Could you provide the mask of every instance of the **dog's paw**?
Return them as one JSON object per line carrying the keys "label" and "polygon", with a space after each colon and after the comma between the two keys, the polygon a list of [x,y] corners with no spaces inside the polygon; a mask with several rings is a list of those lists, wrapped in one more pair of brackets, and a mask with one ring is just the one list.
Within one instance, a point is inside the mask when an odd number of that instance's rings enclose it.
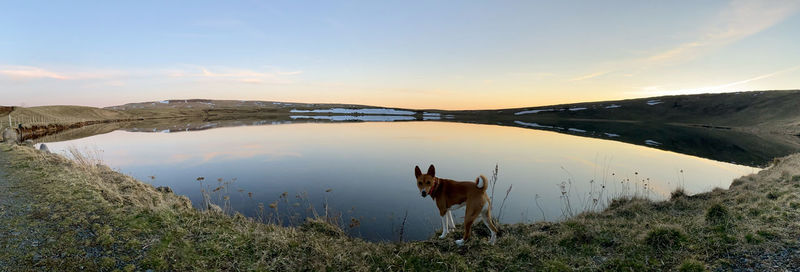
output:
{"label": "dog's paw", "polygon": [[464,240],[463,239],[459,239],[455,241],[456,245],[461,246],[463,246],[464,242]]}

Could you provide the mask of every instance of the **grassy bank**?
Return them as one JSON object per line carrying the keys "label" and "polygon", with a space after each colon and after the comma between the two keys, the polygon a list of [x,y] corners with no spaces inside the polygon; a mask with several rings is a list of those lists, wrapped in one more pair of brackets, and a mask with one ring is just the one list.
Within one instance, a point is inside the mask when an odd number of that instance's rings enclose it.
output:
{"label": "grassy bank", "polygon": [[112,270],[269,270],[273,271],[326,270],[372,271],[377,270],[589,270],[674,270],[695,271],[752,267],[761,270],[795,268],[800,264],[798,241],[800,234],[800,154],[778,159],[772,167],[757,174],[738,178],[729,189],[688,196],[677,191],[669,201],[654,202],[641,199],[618,199],[602,212],[586,213],[559,223],[546,223],[502,225],[497,245],[488,245],[486,228],[478,225],[475,237],[463,247],[456,247],[453,241],[462,234],[458,231],[446,238],[404,243],[373,243],[346,236],[343,231],[320,220],[309,220],[298,227],[283,227],[258,223],[247,218],[193,210],[187,199],[153,187],[88,160],[76,162],[57,155],[47,154],[25,147],[2,144],[0,150],[0,243],[0,267],[9,270],[67,269]]}

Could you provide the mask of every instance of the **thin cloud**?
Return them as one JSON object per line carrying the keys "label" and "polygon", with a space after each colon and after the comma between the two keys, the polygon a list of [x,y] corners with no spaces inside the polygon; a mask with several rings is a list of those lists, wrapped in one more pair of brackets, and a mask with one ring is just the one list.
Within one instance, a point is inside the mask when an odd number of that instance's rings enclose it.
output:
{"label": "thin cloud", "polygon": [[634,94],[651,96],[662,95],[679,95],[688,94],[711,93],[716,93],[730,91],[730,88],[752,82],[800,70],[800,65],[796,66],[770,73],[760,75],[750,78],[719,85],[687,89],[667,90],[663,90],[661,86],[649,86],[644,88],[640,91]]}
{"label": "thin cloud", "polygon": [[733,1],[712,20],[707,26],[703,27],[696,40],[683,43],[672,48],[667,49],[644,58],[644,62],[652,64],[659,64],[667,62],[674,62],[687,61],[695,58],[710,50],[729,44],[768,29],[794,14],[800,9],[800,2],[796,1],[746,1],[739,0]]}
{"label": "thin cloud", "polygon": [[189,78],[208,79],[227,80],[245,83],[255,84],[266,83],[292,83],[292,77],[302,74],[304,71],[274,71],[264,72],[245,69],[241,69],[224,67],[219,67],[209,68],[203,66],[185,69],[179,69],[167,70],[162,74],[172,78]]}
{"label": "thin cloud", "polygon": [[585,75],[571,79],[570,81],[579,81],[586,80],[598,77],[611,73],[611,71],[600,71],[602,72],[598,72]]}
{"label": "thin cloud", "polygon": [[715,16],[708,21],[704,26],[699,27],[700,31],[696,34],[694,39],[679,44],[642,57],[613,63],[607,67],[607,72],[600,72],[577,77],[570,81],[576,81],[590,79],[613,72],[625,72],[630,75],[630,70],[640,70],[655,66],[676,64],[693,60],[707,53],[763,31],[781,22],[787,18],[797,13],[800,8],[800,1],[756,1],[736,0],[731,2]]}
{"label": "thin cloud", "polygon": [[128,73],[112,70],[101,70],[99,69],[89,70],[77,68],[67,68],[57,69],[29,66],[0,65],[0,76],[3,76],[19,80],[49,79],[66,80],[100,79],[105,79],[117,77],[127,74]]}
{"label": "thin cloud", "polygon": [[69,76],[37,67],[23,66],[4,66],[0,68],[0,74],[15,79],[54,79],[65,80],[72,79]]}

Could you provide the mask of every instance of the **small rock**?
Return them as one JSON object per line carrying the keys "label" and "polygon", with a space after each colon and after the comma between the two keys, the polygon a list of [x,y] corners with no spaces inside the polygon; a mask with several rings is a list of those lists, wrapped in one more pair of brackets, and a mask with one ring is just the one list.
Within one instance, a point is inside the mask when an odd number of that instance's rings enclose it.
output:
{"label": "small rock", "polygon": [[164,193],[173,193],[173,191],[170,187],[166,186],[160,186],[155,189],[158,191]]}
{"label": "small rock", "polygon": [[43,143],[42,143],[39,148],[39,150],[44,152],[47,153],[51,153],[47,145]]}
{"label": "small rock", "polygon": [[18,136],[16,132],[17,131],[7,128],[2,132],[2,140],[5,142],[13,142],[17,141],[18,137]]}
{"label": "small rock", "polygon": [[223,212],[221,208],[217,205],[209,203],[207,207],[208,211],[215,213],[221,213]]}

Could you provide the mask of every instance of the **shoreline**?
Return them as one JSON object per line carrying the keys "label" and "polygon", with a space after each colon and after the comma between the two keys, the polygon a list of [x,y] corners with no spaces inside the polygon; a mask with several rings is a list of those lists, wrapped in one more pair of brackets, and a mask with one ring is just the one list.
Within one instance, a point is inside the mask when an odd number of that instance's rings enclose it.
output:
{"label": "shoreline", "polygon": [[[459,230],[446,238],[404,243],[370,242],[350,237],[323,218],[313,218],[298,226],[286,227],[260,223],[242,216],[195,210],[185,197],[178,196],[114,171],[102,165],[76,163],[59,155],[42,153],[29,147],[0,144],[0,173],[5,172],[7,178],[0,177],[0,186],[11,188],[17,199],[23,199],[33,208],[11,217],[0,217],[8,232],[0,233],[0,246],[14,249],[0,254],[0,265],[11,267],[87,268],[106,269],[203,270],[207,269],[322,270],[467,270],[477,265],[496,270],[632,269],[637,270],[671,270],[684,268],[773,270],[776,263],[787,267],[800,264],[800,251],[797,238],[800,232],[800,153],[775,160],[774,165],[757,173],[736,179],[728,190],[722,189],[690,196],[676,190],[670,200],[657,202],[641,199],[615,199],[605,211],[584,213],[561,222],[501,225],[501,235],[496,246],[488,245],[481,227],[476,228],[476,236],[463,247],[456,247],[453,240],[461,234]],[[21,225],[45,226],[43,232],[28,235],[41,241],[34,243],[18,243],[14,238],[26,235]],[[5,216],[14,209],[0,205]],[[47,254],[56,252],[73,252],[65,256]],[[54,238],[58,234],[67,238]]]}

